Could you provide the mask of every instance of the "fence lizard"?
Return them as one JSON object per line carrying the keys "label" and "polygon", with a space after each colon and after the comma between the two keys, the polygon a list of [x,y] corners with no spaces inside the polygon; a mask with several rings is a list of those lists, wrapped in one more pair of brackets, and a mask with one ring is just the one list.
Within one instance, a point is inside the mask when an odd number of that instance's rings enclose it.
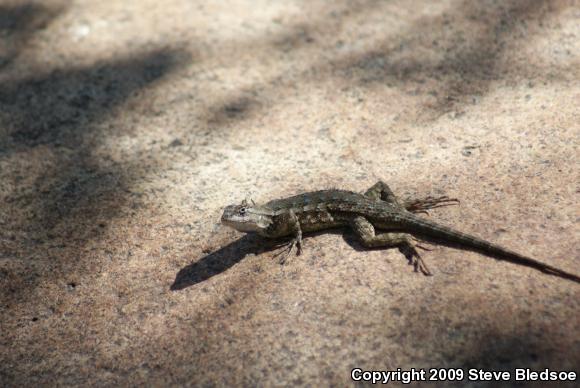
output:
{"label": "fence lizard", "polygon": [[230,205],[225,208],[221,219],[222,223],[242,232],[258,234],[268,238],[293,237],[281,262],[285,260],[296,245],[298,255],[302,248],[302,233],[324,230],[337,227],[351,227],[364,247],[401,247],[417,269],[427,276],[432,274],[417,251],[417,247],[427,249],[413,242],[417,237],[454,245],[462,249],[471,250],[494,258],[528,266],[548,274],[554,275],[580,283],[580,277],[478,238],[455,230],[415,215],[437,207],[450,205],[459,201],[446,197],[430,197],[420,200],[401,202],[384,182],[379,181],[363,194],[341,190],[325,190],[306,193],[283,199],[274,200],[261,205],[251,204],[244,200],[240,205]]}

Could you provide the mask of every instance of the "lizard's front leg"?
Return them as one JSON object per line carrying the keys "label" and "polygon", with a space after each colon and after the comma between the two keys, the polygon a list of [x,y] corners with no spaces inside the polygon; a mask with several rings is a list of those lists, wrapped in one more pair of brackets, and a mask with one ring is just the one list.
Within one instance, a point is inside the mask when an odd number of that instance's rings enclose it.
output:
{"label": "lizard's front leg", "polygon": [[294,234],[294,238],[288,243],[288,248],[285,254],[280,258],[280,264],[284,264],[291,253],[295,245],[297,248],[297,255],[300,255],[302,248],[302,232],[300,224],[298,219],[292,210],[289,213],[288,223],[290,224],[290,231]]}
{"label": "lizard's front leg", "polygon": [[386,233],[376,234],[374,226],[365,218],[361,216],[357,216],[351,222],[351,227],[360,239],[362,244],[366,247],[372,248],[381,247],[401,247],[406,250],[406,255],[414,266],[415,270],[419,270],[425,275],[431,275],[430,271],[417,251],[415,245],[408,234],[400,233]]}

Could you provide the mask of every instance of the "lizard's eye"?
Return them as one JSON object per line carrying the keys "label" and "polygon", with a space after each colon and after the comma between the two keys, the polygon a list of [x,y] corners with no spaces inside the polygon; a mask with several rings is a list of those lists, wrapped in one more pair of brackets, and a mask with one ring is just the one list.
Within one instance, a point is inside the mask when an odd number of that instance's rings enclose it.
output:
{"label": "lizard's eye", "polygon": [[239,209],[239,213],[240,215],[244,215],[246,212],[246,207],[242,207]]}

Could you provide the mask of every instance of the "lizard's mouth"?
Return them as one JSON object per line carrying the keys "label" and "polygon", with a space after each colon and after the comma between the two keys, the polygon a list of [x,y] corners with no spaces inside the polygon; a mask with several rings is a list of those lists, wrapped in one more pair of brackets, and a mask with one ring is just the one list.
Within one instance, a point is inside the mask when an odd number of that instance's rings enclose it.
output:
{"label": "lizard's mouth", "polygon": [[229,226],[233,227],[237,225],[238,225],[238,223],[231,220],[227,218],[223,217],[221,219],[221,223],[227,226]]}
{"label": "lizard's mouth", "polygon": [[221,218],[221,223],[228,226],[233,226],[239,223],[231,219],[232,218],[225,213],[224,213]]}
{"label": "lizard's mouth", "polygon": [[259,228],[255,223],[249,222],[245,222],[237,221],[225,218],[226,219],[222,218],[222,223],[227,226],[231,227],[241,232],[255,232],[260,229]]}

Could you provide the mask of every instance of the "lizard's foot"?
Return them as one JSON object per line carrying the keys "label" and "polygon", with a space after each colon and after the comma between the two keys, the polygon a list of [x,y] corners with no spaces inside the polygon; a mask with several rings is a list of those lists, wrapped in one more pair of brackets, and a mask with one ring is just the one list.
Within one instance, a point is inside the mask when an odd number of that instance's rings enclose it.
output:
{"label": "lizard's foot", "polygon": [[297,245],[297,256],[301,254],[301,243],[296,237],[289,242],[285,244],[283,245],[285,245],[279,252],[274,255],[274,258],[280,256],[279,261],[280,264],[285,264],[292,251],[295,245],[296,247]]}
{"label": "lizard's foot", "polygon": [[414,213],[423,213],[428,215],[427,210],[454,205],[457,205],[461,202],[455,198],[450,198],[446,196],[436,197],[431,196],[421,199],[408,199],[404,201],[403,205],[407,211]]}
{"label": "lizard's foot", "polygon": [[428,248],[425,246],[420,244],[416,244],[415,247],[423,250],[429,252],[433,250],[432,248]]}
{"label": "lizard's foot", "polygon": [[419,248],[423,250],[428,252],[433,251],[433,248],[427,248],[424,244],[423,246],[424,241],[421,240],[414,236],[411,236],[411,240],[415,243],[413,245],[417,248]]}
{"label": "lizard's foot", "polygon": [[411,243],[401,247],[402,252],[403,252],[409,261],[414,267],[415,272],[419,271],[427,276],[432,276],[432,274],[421,256],[416,249],[416,245]]}
{"label": "lizard's foot", "polygon": [[412,239],[410,234],[388,232],[384,233],[376,234],[373,224],[361,215],[352,219],[351,224],[352,229],[357,235],[364,246],[369,248],[388,247],[398,246],[402,253],[406,256],[410,263],[414,265],[416,271],[420,271],[425,275],[431,275],[430,271],[417,251],[416,246]]}
{"label": "lizard's foot", "polygon": [[285,264],[292,251],[294,244],[295,243],[291,242],[283,247],[279,252],[274,255],[274,258],[279,257],[278,263],[282,265]]}

